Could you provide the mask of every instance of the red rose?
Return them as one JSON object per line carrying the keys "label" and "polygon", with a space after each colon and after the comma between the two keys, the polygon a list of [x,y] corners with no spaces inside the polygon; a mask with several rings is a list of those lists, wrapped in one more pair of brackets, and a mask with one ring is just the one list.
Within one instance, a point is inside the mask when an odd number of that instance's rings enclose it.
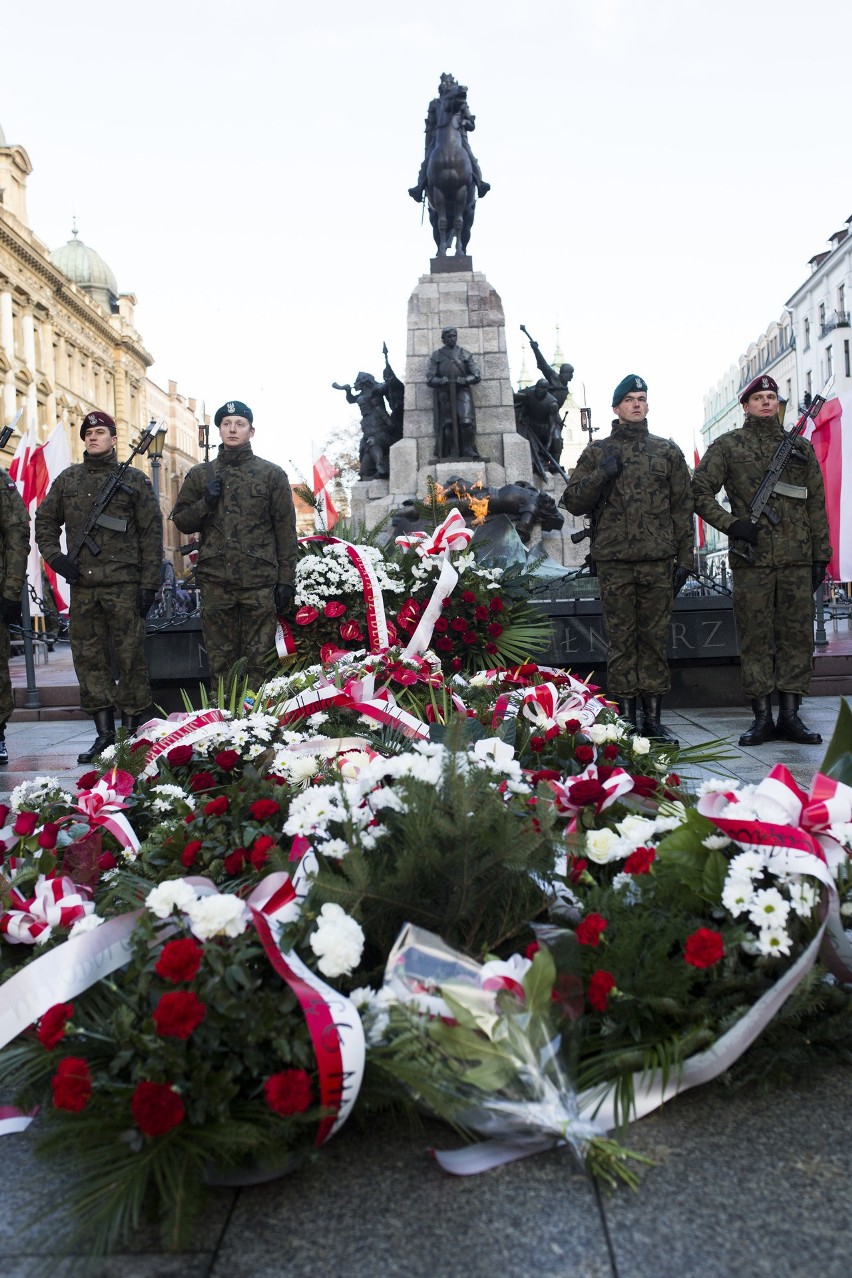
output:
{"label": "red rose", "polygon": [[602,802],[607,796],[607,790],[596,780],[586,779],[573,782],[568,788],[568,792],[571,803],[580,806]]}
{"label": "red rose", "polygon": [[597,970],[590,977],[587,988],[587,1000],[593,1009],[600,1012],[606,1012],[609,994],[615,987],[616,983],[612,974],[604,970]]}
{"label": "red rose", "polygon": [[166,980],[175,983],[191,981],[198,972],[203,956],[203,947],[190,937],[166,942],[154,969],[157,974]]}
{"label": "red rose", "polygon": [[624,863],[624,872],[634,874],[642,874],[649,873],[651,865],[656,857],[656,850],[651,847],[639,847],[627,857]]}
{"label": "red rose", "polygon": [[613,743],[608,743],[603,750],[603,756],[606,760],[611,761],[617,758],[619,753],[618,746]]}
{"label": "red rose", "polygon": [[462,600],[466,603],[471,604],[476,602],[476,596],[473,592],[469,590],[462,591]]}
{"label": "red rose", "polygon": [[601,936],[609,924],[604,917],[596,913],[591,913],[584,918],[576,928],[577,939],[580,944],[596,948],[599,944]]}
{"label": "red rose", "polygon": [[240,755],[236,750],[229,749],[218,752],[214,757],[214,764],[222,770],[230,772],[240,760]]}
{"label": "red rose", "polygon": [[275,1113],[284,1116],[305,1112],[312,1104],[312,1089],[309,1075],[302,1069],[288,1069],[269,1076],[264,1085],[264,1094],[267,1105]]}
{"label": "red rose", "polygon": [[474,613],[475,618],[479,621],[486,621],[489,616],[489,608],[485,605],[480,604],[475,608]]}
{"label": "red rose", "polygon": [[684,958],[687,963],[699,969],[706,968],[714,965],[724,957],[724,946],[721,934],[713,930],[705,928],[700,928],[687,938],[684,950]]}
{"label": "red rose", "polygon": [[576,746],[575,753],[575,757],[577,761],[584,764],[588,764],[592,762],[594,758],[594,751],[591,745],[585,745]]}
{"label": "red rose", "polygon": [[104,852],[99,856],[97,863],[100,870],[103,873],[116,867],[118,863],[114,855],[110,852]]}
{"label": "red rose", "polygon": [[[4,827],[10,812],[10,808],[5,804],[0,803],[0,828]],[[93,773],[92,775],[96,776],[97,774]]]}
{"label": "red rose", "polygon": [[237,875],[242,871],[246,856],[246,849],[242,848],[236,848],[224,857],[224,866],[225,870],[228,875]]}
{"label": "red rose", "polygon": [[220,795],[206,804],[203,810],[205,815],[210,816],[216,816],[225,813],[229,808],[229,799],[224,795]]}
{"label": "red rose", "polygon": [[487,633],[493,638],[497,638],[502,634],[504,629],[501,623],[497,622],[492,622],[487,627]]}
{"label": "red rose", "polygon": [[194,792],[198,792],[209,789],[214,787],[216,783],[215,779],[211,773],[204,771],[200,771],[192,775],[189,782],[190,790]]}
{"label": "red rose", "polygon": [[190,868],[194,862],[197,854],[202,846],[202,840],[190,840],[184,848],[180,858],[182,865],[186,868]]}
{"label": "red rose", "polygon": [[450,637],[443,635],[435,641],[435,649],[442,652],[451,652],[453,648],[453,641]]}
{"label": "red rose", "polygon": [[252,803],[249,810],[252,817],[256,820],[262,821],[276,816],[280,811],[280,805],[276,800],[269,798],[261,798]]}
{"label": "red rose", "polygon": [[49,850],[53,849],[56,845],[59,829],[59,825],[51,822],[45,822],[38,836],[38,843],[39,847]]}
{"label": "red rose", "polygon": [[180,1097],[170,1084],[143,1081],[136,1085],[131,1102],[131,1111],[135,1122],[142,1134],[151,1137],[163,1135],[181,1123],[185,1116],[185,1107]]}
{"label": "red rose", "polygon": [[462,632],[461,638],[464,643],[468,645],[472,645],[478,643],[478,637],[475,632],[469,631]]}
{"label": "red rose", "polygon": [[666,783],[671,786],[676,787],[680,786],[681,783],[678,774],[672,772],[666,779]]}
{"label": "red rose", "polygon": [[498,652],[498,647],[494,642],[488,642],[484,644],[484,651],[490,654],[494,654]]}
{"label": "red rose", "polygon": [[462,616],[455,616],[449,623],[450,627],[455,631],[460,632],[467,629],[467,622]]}
{"label": "red rose", "polygon": [[359,623],[355,620],[340,624],[339,631],[342,639],[347,642],[354,642],[363,640],[363,635]]}
{"label": "red rose", "polygon": [[565,732],[569,735],[573,735],[579,731],[581,727],[580,721],[575,719],[568,719],[565,724]]}
{"label": "red rose", "polygon": [[331,619],[337,618],[345,614],[346,610],[346,605],[339,601],[335,600],[330,600],[324,605],[323,612],[325,617]]}
{"label": "red rose", "polygon": [[455,673],[459,672],[462,667],[462,662],[460,658],[454,656],[450,663],[451,670]]}
{"label": "red rose", "polygon": [[195,820],[197,815],[195,812],[191,811],[183,819],[185,824],[191,824]]}
{"label": "red rose", "polygon": [[39,817],[38,813],[25,811],[18,814],[13,826],[13,832],[17,835],[23,838],[29,837],[34,832],[35,828],[39,821]]}
{"label": "red rose", "polygon": [[92,770],[85,773],[78,779],[77,784],[78,790],[86,790],[92,788],[97,782],[99,778],[99,774],[96,770]]}
{"label": "red rose", "polygon": [[190,745],[179,745],[167,752],[166,758],[170,766],[175,767],[186,765],[191,761],[193,754],[193,747]]}
{"label": "red rose", "polygon": [[434,629],[436,633],[442,634],[446,633],[449,628],[449,620],[444,616],[439,616],[435,623]]}
{"label": "red rose", "polygon": [[51,1081],[54,1107],[72,1112],[80,1112],[85,1108],[91,1096],[92,1090],[91,1077],[87,1061],[83,1058],[65,1057],[60,1061],[56,1072]]}
{"label": "red rose", "polygon": [[302,606],[297,611],[294,618],[295,623],[301,626],[306,626],[311,624],[316,621],[319,615],[317,609],[309,606]]}
{"label": "red rose", "polygon": [[495,596],[491,599],[489,607],[492,612],[502,612],[504,609],[504,604],[502,598],[499,596]]}
{"label": "red rose", "polygon": [[162,1036],[183,1039],[187,1039],[202,1022],[206,1014],[206,1007],[193,991],[177,991],[163,994],[153,1012],[153,1019],[157,1033]]}
{"label": "red rose", "polygon": [[531,736],[529,743],[529,748],[536,753],[540,753],[545,747],[546,741],[544,737],[538,736]]}
{"label": "red rose", "polygon": [[442,599],[441,604],[441,608],[445,609],[449,607],[451,603],[451,596],[447,596]]}
{"label": "red rose", "polygon": [[73,1015],[74,1008],[72,1003],[60,1003],[52,1006],[45,1012],[40,1021],[37,1033],[38,1039],[46,1049],[50,1050],[58,1045],[64,1035],[67,1022]]}
{"label": "red rose", "polygon": [[632,776],[633,786],[632,793],[640,797],[648,797],[656,793],[660,783],[656,778],[643,775]]}

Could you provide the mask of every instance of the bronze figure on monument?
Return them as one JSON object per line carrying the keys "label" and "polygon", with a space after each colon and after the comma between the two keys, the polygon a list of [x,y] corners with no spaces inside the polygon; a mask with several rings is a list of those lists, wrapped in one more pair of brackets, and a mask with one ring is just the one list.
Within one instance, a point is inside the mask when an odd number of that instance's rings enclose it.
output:
{"label": "bronze figure on monument", "polygon": [[455,256],[465,256],[474,218],[477,195],[484,196],[491,186],[483,180],[478,162],[471,149],[468,135],[475,127],[475,118],[470,111],[467,100],[467,87],[458,83],[450,73],[442,73],[438,96],[430,102],[426,120],[425,154],[416,185],[408,193],[418,202],[426,197],[438,257],[447,256],[450,244],[455,243]]}
{"label": "bronze figure on monument", "polygon": [[443,346],[432,353],[427,370],[426,381],[434,389],[434,410],[436,459],[459,458],[479,461],[483,460],[476,448],[475,408],[471,388],[481,380],[480,371],[471,353],[458,345],[458,336],[455,326],[442,329]]}
{"label": "bronze figure on monument", "polygon": [[357,406],[361,414],[362,436],[359,451],[359,473],[361,480],[389,477],[389,451],[392,444],[402,437],[401,421],[396,425],[385,401],[387,396],[396,395],[398,380],[386,364],[385,372],[391,375],[380,382],[371,374],[359,371],[354,386],[355,394],[351,384],[332,383],[333,389],[344,390],[347,402]]}

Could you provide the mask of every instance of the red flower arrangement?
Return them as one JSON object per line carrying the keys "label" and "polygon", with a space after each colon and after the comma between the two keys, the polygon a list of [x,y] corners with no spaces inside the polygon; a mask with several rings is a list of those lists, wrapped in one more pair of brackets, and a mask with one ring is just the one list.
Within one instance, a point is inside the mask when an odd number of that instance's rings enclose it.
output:
{"label": "red flower arrangement", "polygon": [[157,1033],[161,1036],[188,1039],[204,1019],[206,1012],[206,1005],[200,1001],[193,991],[176,991],[162,995],[153,1013],[153,1019]]}
{"label": "red flower arrangement", "polygon": [[61,1003],[54,1005],[45,1012],[41,1019],[37,1033],[38,1039],[46,1049],[50,1050],[57,1046],[64,1036],[66,1026],[73,1014],[74,1009],[72,1003]]}
{"label": "red flower arrangement", "polygon": [[723,958],[725,953],[723,939],[720,933],[714,930],[702,927],[698,929],[687,938],[684,949],[684,958],[687,963],[694,967],[701,969],[713,966]]}
{"label": "red flower arrangement", "polygon": [[87,1106],[92,1093],[92,1081],[88,1063],[85,1059],[77,1057],[65,1057],[60,1061],[56,1072],[51,1081],[54,1107],[72,1112],[80,1112]]}
{"label": "red flower arrangement", "polygon": [[157,1137],[165,1134],[183,1122],[185,1117],[185,1107],[179,1095],[170,1084],[142,1081],[135,1088],[131,1102],[131,1111],[137,1126],[144,1136]]}
{"label": "red flower arrangement", "polygon": [[282,1116],[287,1116],[304,1112],[310,1108],[313,1099],[310,1077],[303,1069],[288,1069],[269,1076],[264,1085],[264,1096],[267,1104],[272,1111]]}
{"label": "red flower arrangement", "polygon": [[591,947],[597,947],[600,942],[600,938],[608,925],[607,920],[597,913],[591,913],[584,918],[576,928],[577,941],[582,945],[587,945]]}
{"label": "red flower arrangement", "polygon": [[191,938],[181,938],[166,943],[154,967],[155,972],[164,979],[174,983],[187,982],[192,980],[198,972],[203,956],[203,948]]}
{"label": "red flower arrangement", "polygon": [[607,970],[598,970],[591,974],[588,984],[586,994],[589,1005],[595,1010],[602,1013],[607,1010],[609,996],[616,985],[614,977]]}

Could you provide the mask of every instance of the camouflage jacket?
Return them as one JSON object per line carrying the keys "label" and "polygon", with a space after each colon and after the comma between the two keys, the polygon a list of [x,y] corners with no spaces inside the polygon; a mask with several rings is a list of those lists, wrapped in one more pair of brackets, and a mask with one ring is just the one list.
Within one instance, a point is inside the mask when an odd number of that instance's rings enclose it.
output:
{"label": "camouflage jacket", "polygon": [[16,485],[6,470],[0,468],[0,595],[8,599],[20,599],[21,591],[25,577],[30,544],[29,530],[30,526],[29,517]]}
{"label": "camouflage jacket", "polygon": [[[130,491],[119,489],[104,513],[113,518],[126,521],[126,532],[97,526],[92,535],[101,552],[96,557],[84,546],[77,557],[81,575],[77,588],[92,585],[134,584],[138,587],[154,590],[159,589],[163,549],[162,516],[150,479],[140,470],[129,466],[122,482]],[[83,462],[68,467],[58,475],[36,513],[35,532],[39,551],[47,563],[62,550],[59,537],[64,524],[69,544],[85,520],[101,487],[118,463],[114,451],[104,457],[84,457]]]}
{"label": "camouflage jacket", "polygon": [[[722,435],[709,446],[693,477],[695,508],[699,516],[725,534],[735,519],[747,517],[749,504],[784,434],[778,419],[763,421],[747,416],[742,427]],[[802,490],[801,498],[774,492],[769,505],[781,521],[774,527],[764,513],[760,519],[758,541],[752,548],[754,566],[780,566],[814,562],[829,563],[831,553],[822,474],[812,446],[807,441],[799,440],[780,480]],[[716,494],[723,486],[732,509],[726,510],[716,499]],[[744,565],[742,557],[733,556],[731,562],[734,567]]]}
{"label": "camouflage jacket", "polygon": [[[235,449],[220,447],[216,461],[199,464],[188,472],[170,517],[182,533],[200,533],[200,546],[195,577],[202,586],[205,582],[236,586],[261,587],[295,583],[297,544],[294,506],[287,475],[281,467],[253,454],[251,444]],[[203,500],[206,486],[214,477],[222,481],[222,494],[213,510]]]}
{"label": "camouflage jacket", "polygon": [[[688,469],[682,452],[673,441],[650,434],[646,422],[628,425],[615,421],[609,438],[587,445],[577,462],[562,500],[569,513],[591,515],[594,527],[591,550],[593,558],[600,561],[643,561],[670,559],[685,568],[693,567],[693,508]],[[614,480],[609,480],[601,467],[605,457],[614,453],[624,465]]]}

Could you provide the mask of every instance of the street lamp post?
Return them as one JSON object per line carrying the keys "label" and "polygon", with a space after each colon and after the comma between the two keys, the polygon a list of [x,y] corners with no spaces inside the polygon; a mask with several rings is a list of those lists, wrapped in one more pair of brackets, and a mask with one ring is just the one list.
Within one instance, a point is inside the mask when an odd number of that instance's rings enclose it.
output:
{"label": "street lamp post", "polygon": [[[152,475],[152,483],[156,499],[159,505],[160,499],[160,464],[163,456],[167,431],[166,425],[162,425],[153,435],[151,444],[147,452],[148,457],[151,463]],[[156,419],[152,417],[149,423],[149,431],[153,431],[157,424]]]}

